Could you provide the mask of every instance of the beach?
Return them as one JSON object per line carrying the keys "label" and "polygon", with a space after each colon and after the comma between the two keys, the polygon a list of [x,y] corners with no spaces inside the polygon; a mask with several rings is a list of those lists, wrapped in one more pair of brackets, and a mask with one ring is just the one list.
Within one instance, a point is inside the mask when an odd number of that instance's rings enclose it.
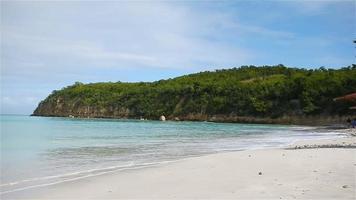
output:
{"label": "beach", "polygon": [[350,136],[336,139],[300,141],[286,148],[250,150],[212,154],[198,157],[187,158],[176,161],[155,166],[136,168],[89,177],[61,183],[2,194],[1,199],[356,199],[356,193],[356,137]]}
{"label": "beach", "polygon": [[99,1],[1,0],[0,133],[0,200],[67,200],[108,199],[131,200],[250,200],[300,199],[313,200],[356,200],[356,75],[355,0],[295,0],[181,1],[140,1],[121,0]]}

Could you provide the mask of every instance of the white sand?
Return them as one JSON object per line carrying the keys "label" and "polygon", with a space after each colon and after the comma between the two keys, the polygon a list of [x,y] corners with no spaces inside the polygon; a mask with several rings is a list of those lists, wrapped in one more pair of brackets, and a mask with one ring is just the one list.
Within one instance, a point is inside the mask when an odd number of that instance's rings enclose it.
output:
{"label": "white sand", "polygon": [[[55,198],[68,199],[103,199],[107,198],[116,199],[356,199],[356,148],[312,148],[294,150],[278,149],[245,151],[217,154],[187,159],[155,167],[122,171],[44,187],[5,194],[1,197],[7,199],[12,198],[51,199]],[[325,144],[356,144],[356,136],[334,140],[318,141],[303,141],[297,145]]]}

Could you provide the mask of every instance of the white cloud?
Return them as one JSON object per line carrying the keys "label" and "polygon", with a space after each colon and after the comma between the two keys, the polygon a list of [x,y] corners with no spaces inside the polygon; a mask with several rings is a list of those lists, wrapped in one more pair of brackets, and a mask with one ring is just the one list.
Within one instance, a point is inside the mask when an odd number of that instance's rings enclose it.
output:
{"label": "white cloud", "polygon": [[[85,5],[58,3],[52,4],[39,2],[26,5],[18,5],[19,12],[23,11],[24,16],[15,16],[11,19],[5,19],[6,23],[2,24],[4,49],[13,49],[24,62],[42,62],[50,71],[59,66],[65,72],[67,67],[87,68],[87,66],[125,68],[145,67],[152,68],[200,68],[202,64],[209,65],[237,65],[247,63],[252,56],[252,52],[235,45],[220,41],[224,36],[222,30],[211,28],[218,26],[222,23],[227,23],[233,19],[215,20],[221,14],[215,13],[194,12],[185,7],[159,2],[153,4],[141,3],[122,3],[102,4],[97,7],[91,4]],[[259,32],[277,36],[280,33],[256,27],[241,26],[242,28],[255,33]],[[210,37],[218,38],[217,42],[213,41]],[[31,66],[26,66],[26,70],[30,70]],[[5,68],[10,68],[5,61]],[[31,15],[26,18],[29,11],[31,11]],[[74,8],[80,8],[76,13]],[[204,35],[210,38],[204,40]]]}
{"label": "white cloud", "polygon": [[23,49],[21,50],[36,52],[41,55],[45,55],[49,56],[54,55],[61,55],[69,57],[73,56],[78,57],[84,59],[89,59],[101,61],[106,60],[115,60],[113,61],[128,60],[134,62],[151,62],[155,60],[155,58],[149,56],[126,52],[117,52],[104,49],[97,46],[88,42],[78,41],[74,41],[36,36],[19,34],[15,32],[8,32],[5,30],[4,32],[6,40],[3,42],[4,44],[14,48]]}
{"label": "white cloud", "polygon": [[228,26],[234,29],[238,32],[246,34],[254,34],[261,37],[277,38],[280,40],[291,39],[295,38],[295,34],[291,32],[280,30],[275,30],[264,27],[263,26],[247,25],[246,24],[233,22],[234,23],[230,23]]}

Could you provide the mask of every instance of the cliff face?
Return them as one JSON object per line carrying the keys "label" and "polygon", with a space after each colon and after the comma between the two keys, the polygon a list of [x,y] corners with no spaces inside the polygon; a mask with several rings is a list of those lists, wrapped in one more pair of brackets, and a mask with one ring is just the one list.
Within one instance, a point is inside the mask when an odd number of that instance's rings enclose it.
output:
{"label": "cliff face", "polygon": [[[166,116],[168,120],[181,121],[200,121],[221,122],[244,123],[279,124],[314,125],[312,126],[319,125],[344,124],[348,118],[355,118],[356,114],[350,114],[341,116],[339,115],[318,115],[314,116],[298,115],[285,115],[277,118],[256,116],[240,116],[232,114],[228,115],[218,114],[211,115],[203,114],[198,114],[176,115],[172,114]],[[99,108],[87,106],[80,106],[73,104],[66,104],[62,97],[50,102],[41,102],[34,112],[32,116],[47,116],[68,117],[91,118],[129,118],[138,119],[144,116],[138,116],[131,112],[129,108],[117,107]],[[148,119],[154,120],[158,120],[158,117],[148,117]]]}
{"label": "cliff face", "polygon": [[130,112],[129,108],[108,106],[109,107],[102,107],[100,108],[95,106],[80,105],[79,101],[75,102],[71,102],[70,100],[66,101],[63,97],[56,97],[58,98],[49,99],[40,103],[33,113],[33,116],[55,116],[66,117],[71,116],[75,117],[92,118],[122,118],[135,117],[131,115],[130,116]]}
{"label": "cliff face", "polygon": [[353,105],[347,102],[333,101],[333,98],[354,92],[356,85],[356,68],[344,68],[337,70],[309,70],[289,68],[282,66],[273,66],[260,68],[251,66],[236,69],[224,70],[213,72],[206,72],[184,76],[173,79],[147,83],[99,83],[87,84],[77,83],[52,93],[38,105],[33,114],[35,116],[50,116],[94,118],[143,118],[157,120],[161,115],[165,115],[168,120],[190,120],[224,122],[270,123],[291,124],[315,124],[344,122],[347,117],[356,117],[355,113],[347,108]]}

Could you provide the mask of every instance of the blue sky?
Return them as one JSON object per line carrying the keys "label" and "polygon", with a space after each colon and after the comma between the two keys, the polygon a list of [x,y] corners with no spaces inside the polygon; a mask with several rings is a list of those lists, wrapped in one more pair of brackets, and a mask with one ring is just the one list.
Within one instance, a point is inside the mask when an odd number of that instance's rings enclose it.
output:
{"label": "blue sky", "polygon": [[354,63],[355,50],[352,41],[355,37],[355,1],[300,1],[236,1],[232,3],[228,1],[172,2],[157,1],[153,2],[77,1],[1,1],[1,113],[14,114],[31,114],[41,99],[45,98],[51,91],[72,84],[76,81],[84,82],[127,81],[151,81],[179,76],[185,74],[214,69],[236,67],[243,65],[265,65],[282,64],[295,67],[316,68],[322,66],[338,68]]}

